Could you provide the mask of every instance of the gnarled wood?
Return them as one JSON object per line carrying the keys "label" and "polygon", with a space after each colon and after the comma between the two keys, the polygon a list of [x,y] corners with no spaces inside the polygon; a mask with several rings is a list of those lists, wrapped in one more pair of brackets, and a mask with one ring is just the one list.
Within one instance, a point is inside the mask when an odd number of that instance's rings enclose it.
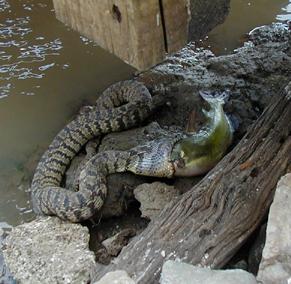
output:
{"label": "gnarled wood", "polygon": [[154,283],[158,281],[163,262],[168,259],[179,259],[186,262],[215,268],[223,266],[234,254],[258,225],[266,213],[272,201],[274,190],[278,179],[285,174],[291,163],[291,100],[289,91],[289,100],[284,89],[277,96],[236,147],[197,185],[179,198],[173,201],[163,210],[158,218],[140,235],[133,239],[129,245],[124,248],[114,264],[104,268],[95,269],[96,278],[100,278],[105,272],[117,269],[124,269],[140,283]]}

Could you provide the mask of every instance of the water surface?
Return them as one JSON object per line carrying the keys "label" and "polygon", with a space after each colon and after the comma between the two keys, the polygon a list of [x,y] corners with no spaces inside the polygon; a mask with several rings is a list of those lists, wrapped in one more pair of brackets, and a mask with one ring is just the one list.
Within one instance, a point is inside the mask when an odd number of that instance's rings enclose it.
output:
{"label": "water surface", "polygon": [[106,87],[114,82],[131,77],[135,70],[77,33],[69,29],[55,18],[52,1],[44,0],[0,0],[0,131],[1,135],[0,144],[0,221],[5,221],[14,225],[31,218],[27,186],[21,186],[25,181],[26,173],[32,172],[35,162],[56,134],[63,126],[77,111],[81,105],[89,101],[93,102],[99,92]]}
{"label": "water surface", "polygon": [[272,23],[273,22],[283,22],[291,19],[291,1],[289,0],[232,0],[230,12],[224,23],[218,26],[209,33],[207,40],[209,47],[217,54],[225,54],[230,52],[236,48],[242,45],[244,40],[246,39],[245,35],[250,31],[256,27]]}
{"label": "water surface", "polygon": [[[93,101],[102,89],[117,81],[129,78],[133,75],[134,69],[129,66],[70,29],[55,19],[51,0],[0,0],[0,154],[0,220],[15,225],[33,217],[30,207],[26,181],[32,172],[38,158],[56,134],[71,117],[75,114],[82,104]],[[231,12],[225,23],[210,33],[208,43],[216,53],[226,53],[242,44],[242,39],[245,33],[258,26],[276,21],[283,21],[291,18],[291,1],[281,0],[255,0],[251,1],[233,0],[231,6]]]}

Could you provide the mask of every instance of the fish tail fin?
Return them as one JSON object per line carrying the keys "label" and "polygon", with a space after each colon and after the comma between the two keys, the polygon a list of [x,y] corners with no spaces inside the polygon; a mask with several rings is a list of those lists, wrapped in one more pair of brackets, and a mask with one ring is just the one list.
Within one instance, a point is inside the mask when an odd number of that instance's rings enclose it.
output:
{"label": "fish tail fin", "polygon": [[210,104],[219,104],[223,105],[228,99],[230,94],[229,93],[228,91],[200,91],[199,94],[202,98]]}

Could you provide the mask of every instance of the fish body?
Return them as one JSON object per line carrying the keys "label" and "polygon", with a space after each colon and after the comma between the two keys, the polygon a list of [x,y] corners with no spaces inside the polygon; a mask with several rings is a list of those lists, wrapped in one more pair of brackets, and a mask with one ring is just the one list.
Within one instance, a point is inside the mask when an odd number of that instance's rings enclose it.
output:
{"label": "fish body", "polygon": [[233,135],[233,129],[230,121],[223,109],[224,102],[227,95],[226,93],[222,93],[217,96],[212,96],[208,93],[200,93],[203,99],[208,102],[210,109],[208,110],[203,109],[203,113],[205,114],[207,121],[204,127],[202,127],[197,133],[187,133],[185,137],[178,141],[174,146],[172,150],[171,159],[174,166],[174,176],[193,176],[203,174],[210,170],[222,158],[232,141]]}

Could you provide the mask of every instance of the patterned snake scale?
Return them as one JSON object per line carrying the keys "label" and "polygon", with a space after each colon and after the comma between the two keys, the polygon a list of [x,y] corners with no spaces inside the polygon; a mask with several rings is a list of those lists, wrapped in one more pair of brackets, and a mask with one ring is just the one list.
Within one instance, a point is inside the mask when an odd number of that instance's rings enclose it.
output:
{"label": "patterned snake scale", "polygon": [[153,99],[147,88],[141,83],[134,81],[126,81],[117,83],[106,89],[98,99],[95,105],[87,111],[79,115],[59,132],[40,160],[34,175],[31,188],[31,192],[33,207],[37,214],[55,215],[62,219],[77,222],[90,218],[102,207],[107,193],[106,176],[112,173],[130,171],[137,174],[172,177],[174,170],[173,165],[170,161],[169,153],[177,139],[167,139],[150,142],[145,145],[134,148],[128,151],[107,151],[98,154],[89,160],[80,174],[79,191],[72,191],[60,186],[65,172],[71,161],[85,144],[91,139],[99,135],[122,130],[135,126],[147,117],[154,109]]}

